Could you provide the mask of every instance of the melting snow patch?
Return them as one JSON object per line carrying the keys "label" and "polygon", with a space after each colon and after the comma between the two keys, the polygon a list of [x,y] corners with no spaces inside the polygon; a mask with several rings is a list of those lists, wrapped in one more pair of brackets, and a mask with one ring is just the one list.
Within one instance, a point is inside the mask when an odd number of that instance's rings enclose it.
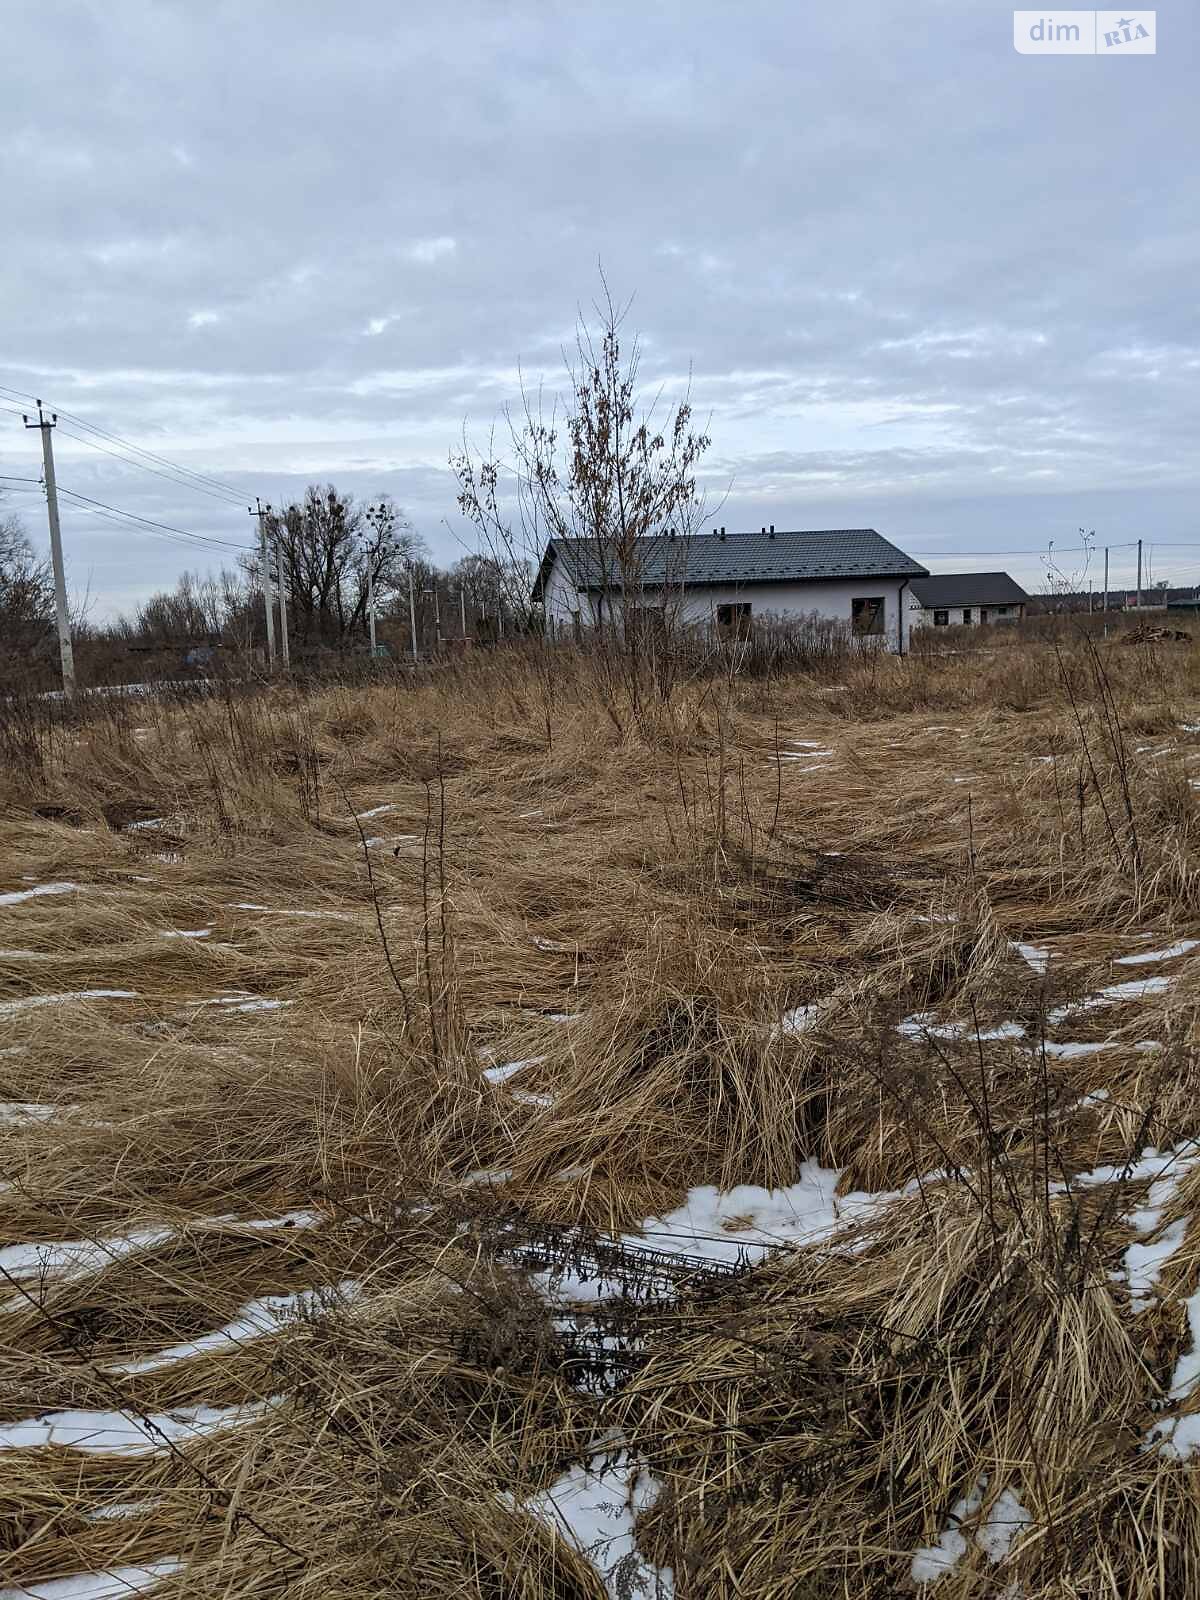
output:
{"label": "melting snow patch", "polygon": [[51,995],[37,995],[27,996],[17,1000],[0,1003],[0,1015],[6,1015],[29,1009],[83,1000],[109,998],[137,998],[135,991],[97,989],[69,992]]}
{"label": "melting snow patch", "polygon": [[518,1061],[499,1066],[484,1069],[482,1075],[487,1081],[493,1084],[499,1084],[526,1068],[536,1066],[543,1061],[544,1057],[536,1057]]}
{"label": "melting snow patch", "polygon": [[[527,1509],[568,1540],[601,1574],[610,1597],[639,1592],[647,1600],[670,1600],[674,1593],[672,1570],[655,1568],[637,1554],[634,1531],[634,1518],[655,1501],[659,1487],[651,1475],[623,1451],[610,1458],[595,1456],[587,1467],[576,1465],[547,1490],[527,1503]],[[632,1578],[629,1569],[636,1565],[642,1570]]]}
{"label": "melting snow patch", "polygon": [[1012,941],[1011,946],[1028,964],[1038,975],[1044,975],[1046,971],[1050,952],[1045,949],[1017,941]]}
{"label": "melting snow patch", "polygon": [[807,1029],[818,1012],[819,1008],[815,1005],[805,1005],[791,1009],[785,1013],[779,1026],[784,1033],[798,1034],[803,1032]]}
{"label": "melting snow patch", "polygon": [[1116,959],[1114,964],[1132,965],[1171,960],[1188,953],[1200,945],[1200,941],[1184,939],[1161,950],[1133,954]]}
{"label": "melting snow patch", "polygon": [[358,820],[367,820],[395,811],[397,806],[393,803],[387,803],[358,814],[357,813]]}
{"label": "melting snow patch", "polygon": [[172,1238],[172,1230],[165,1228],[134,1230],[127,1235],[101,1240],[37,1242],[17,1244],[0,1248],[0,1267],[13,1276],[22,1277],[51,1275],[72,1277],[85,1275],[138,1250],[156,1247]]}
{"label": "melting snow patch", "polygon": [[0,1124],[11,1122],[45,1121],[52,1118],[65,1108],[57,1104],[13,1102],[0,1102]]}
{"label": "melting snow patch", "polygon": [[19,903],[39,896],[60,894],[77,890],[80,886],[72,882],[55,882],[36,886],[28,890],[11,892],[0,894],[0,905]]}
{"label": "melting snow patch", "polygon": [[1055,1008],[1047,1013],[1047,1021],[1053,1024],[1077,1014],[1124,1001],[1164,992],[1173,981],[1170,977],[1159,976],[1112,985],[1100,990],[1093,996]]}
{"label": "melting snow patch", "polygon": [[1039,1043],[1046,1055],[1066,1058],[1087,1056],[1113,1047],[1111,1042],[1057,1042],[1045,1040]]}
{"label": "melting snow patch", "polygon": [[[1149,1243],[1135,1243],[1128,1248],[1125,1255],[1125,1269],[1128,1280],[1132,1307],[1135,1312],[1141,1312],[1149,1302],[1157,1283],[1161,1269],[1183,1242],[1187,1231],[1188,1219],[1180,1219],[1165,1229],[1157,1240]],[[1162,1207],[1149,1207],[1145,1212],[1137,1214],[1151,1219],[1142,1231],[1150,1231],[1158,1225]]]}
{"label": "melting snow patch", "polygon": [[117,1568],[36,1582],[0,1592],[0,1600],[116,1600],[153,1587],[162,1579],[170,1577],[182,1570],[183,1562],[175,1558],[161,1558],[142,1565]]}
{"label": "melting snow patch", "polygon": [[[243,1306],[237,1317],[223,1328],[168,1348],[154,1355],[108,1366],[106,1370],[115,1374],[130,1375],[154,1371],[192,1357],[241,1345],[260,1336],[276,1332],[285,1323],[321,1306],[323,1290],[311,1289],[291,1293],[269,1294],[252,1300]],[[346,1282],[338,1286],[338,1294],[351,1294],[358,1288],[357,1284]]]}
{"label": "melting snow patch", "polygon": [[[951,1572],[967,1550],[967,1536],[961,1530],[963,1522],[979,1513],[988,1481],[984,1474],[965,1497],[957,1502],[950,1512],[948,1525],[941,1535],[937,1546],[919,1549],[913,1559],[911,1573],[913,1581],[921,1584],[934,1582]],[[998,1495],[984,1518],[971,1532],[971,1537],[993,1564],[1005,1561],[1017,1532],[1031,1523],[1031,1516],[1012,1489],[1006,1488]]]}
{"label": "melting snow patch", "polygon": [[1022,1025],[1011,1021],[1002,1022],[991,1028],[976,1029],[975,1023],[936,1023],[932,1013],[917,1013],[903,1020],[897,1027],[897,1031],[907,1037],[926,1037],[953,1040],[967,1039],[984,1041],[1013,1040],[1024,1037],[1026,1031]]}
{"label": "melting snow patch", "polygon": [[0,1449],[29,1449],[53,1445],[90,1453],[147,1454],[163,1447],[164,1439],[178,1444],[229,1426],[241,1425],[261,1418],[270,1408],[268,1402],[236,1407],[193,1406],[140,1418],[130,1413],[80,1410],[54,1413],[41,1417],[0,1424]]}
{"label": "melting snow patch", "polygon": [[197,930],[176,930],[164,932],[162,936],[166,938],[197,939],[206,938],[211,935],[212,929],[206,928]]}

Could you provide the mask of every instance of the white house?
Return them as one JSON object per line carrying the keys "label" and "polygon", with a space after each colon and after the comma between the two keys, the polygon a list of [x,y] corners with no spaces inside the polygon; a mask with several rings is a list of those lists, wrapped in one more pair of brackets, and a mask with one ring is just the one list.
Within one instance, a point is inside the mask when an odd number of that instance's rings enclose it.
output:
{"label": "white house", "polygon": [[884,638],[891,649],[905,650],[908,634],[908,585],[928,572],[872,529],[781,531],[726,535],[724,528],[707,535],[676,536],[669,534],[637,540],[621,574],[614,553],[591,539],[552,540],[547,547],[532,591],[551,628],[587,628],[624,609],[624,586],[635,591],[637,609],[667,615],[684,626],[710,626],[721,634],[739,634],[757,618],[796,618],[812,615],[845,623],[855,634]]}
{"label": "white house", "polygon": [[913,581],[910,592],[910,626],[972,625],[1015,622],[1023,617],[1029,597],[1006,572],[995,572],[927,575]]}

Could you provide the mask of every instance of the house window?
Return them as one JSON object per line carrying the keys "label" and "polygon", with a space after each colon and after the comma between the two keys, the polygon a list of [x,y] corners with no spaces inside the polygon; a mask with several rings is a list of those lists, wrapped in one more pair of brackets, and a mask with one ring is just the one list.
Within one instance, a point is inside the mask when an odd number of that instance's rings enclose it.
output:
{"label": "house window", "polygon": [[752,610],[751,603],[747,602],[719,604],[716,608],[716,620],[718,629],[721,634],[732,637],[745,637],[749,635]]}
{"label": "house window", "polygon": [[964,625],[970,625],[972,622],[972,607],[964,607],[962,611],[962,621]]}
{"label": "house window", "polygon": [[884,597],[872,597],[870,598],[853,598],[851,603],[852,609],[852,628],[855,635],[880,636],[884,634]]}
{"label": "house window", "polygon": [[935,609],[933,613],[933,622],[935,626],[947,626],[949,622],[949,616],[948,609]]}
{"label": "house window", "polygon": [[1005,605],[994,607],[994,614],[997,616],[1008,616],[1009,607]]}

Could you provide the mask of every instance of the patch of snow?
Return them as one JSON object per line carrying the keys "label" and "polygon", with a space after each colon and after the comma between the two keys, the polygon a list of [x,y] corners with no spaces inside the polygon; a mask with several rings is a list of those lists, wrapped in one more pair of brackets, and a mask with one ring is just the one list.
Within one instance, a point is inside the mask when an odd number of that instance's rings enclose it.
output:
{"label": "patch of snow", "polygon": [[161,817],[131,822],[126,825],[126,831],[154,830],[163,827],[166,822],[165,818]]}
{"label": "patch of snow", "polygon": [[1147,978],[1128,981],[1109,986],[1098,991],[1095,995],[1057,1007],[1047,1013],[1047,1021],[1055,1024],[1071,1016],[1102,1007],[1163,992],[1171,986],[1173,979],[1165,976]]}
{"label": "patch of snow", "polygon": [[135,991],[96,989],[68,992],[59,994],[26,996],[16,1000],[0,1003],[0,1015],[6,1015],[30,1009],[61,1004],[75,1001],[106,998],[137,998]]}
{"label": "patch of snow", "polygon": [[[192,1357],[241,1345],[266,1334],[274,1333],[289,1320],[295,1320],[306,1312],[320,1307],[325,1290],[309,1289],[290,1293],[268,1294],[249,1301],[242,1308],[235,1319],[220,1329],[163,1350],[151,1356],[109,1365],[106,1370],[112,1374],[130,1375],[154,1371]],[[357,1284],[347,1281],[337,1286],[337,1294],[350,1294],[357,1290]]]}
{"label": "patch of snow", "polygon": [[[574,1465],[548,1489],[528,1502],[526,1508],[566,1539],[592,1563],[603,1579],[608,1594],[616,1600],[620,1594],[638,1592],[648,1600],[671,1600],[674,1594],[672,1570],[656,1568],[637,1553],[634,1530],[635,1516],[655,1502],[659,1487],[651,1475],[623,1450],[608,1457],[595,1455],[587,1466]],[[641,1574],[629,1580],[630,1557],[641,1563]]]}
{"label": "patch of snow", "polygon": [[494,1085],[502,1083],[512,1076],[526,1068],[536,1066],[543,1061],[545,1057],[536,1057],[484,1069],[482,1075],[488,1082]]}
{"label": "patch of snow", "polygon": [[462,1181],[463,1185],[472,1187],[482,1185],[497,1186],[510,1181],[514,1175],[514,1169],[478,1169],[466,1175]]}
{"label": "patch of snow", "polygon": [[162,1579],[170,1577],[183,1569],[183,1561],[176,1558],[162,1558],[137,1566],[130,1566],[42,1581],[0,1591],[0,1600],[116,1600],[152,1588]]}
{"label": "patch of snow", "polygon": [[109,1503],[82,1513],[83,1520],[93,1522],[119,1519],[155,1510],[162,1503],[157,1498],[138,1501],[122,1501]]}
{"label": "patch of snow", "polygon": [[1133,954],[1115,959],[1114,964],[1125,965],[1132,965],[1171,960],[1188,953],[1200,945],[1200,940],[1184,939],[1161,950]]}
{"label": "patch of snow", "polygon": [[1010,947],[1018,953],[1039,976],[1044,975],[1047,969],[1050,953],[1047,949],[1016,941],[1010,941]]}
{"label": "patch of snow", "polygon": [[790,1034],[799,1034],[805,1031],[818,1013],[819,1007],[811,1004],[797,1007],[785,1012],[778,1027],[782,1032]]}
{"label": "patch of snow", "polygon": [[982,1503],[985,1481],[981,1479],[968,1494],[957,1502],[950,1511],[948,1524],[939,1537],[937,1545],[919,1549],[912,1558],[911,1575],[915,1583],[927,1583],[936,1581],[950,1572],[967,1552],[966,1537],[959,1530],[963,1520],[977,1513]]}
{"label": "patch of snow", "polygon": [[358,820],[369,820],[382,815],[395,811],[397,807],[395,803],[387,803],[357,814]]}
{"label": "patch of snow", "polygon": [[26,891],[16,891],[0,894],[0,905],[14,904],[44,895],[55,895],[78,890],[79,885],[72,882],[54,882],[36,886]]}
{"label": "patch of snow", "polygon": [[1048,1056],[1056,1056],[1061,1058],[1082,1057],[1113,1048],[1112,1042],[1057,1042],[1046,1040],[1040,1042],[1040,1046]]}
{"label": "patch of snow", "polygon": [[269,1401],[247,1405],[228,1407],[192,1406],[147,1416],[146,1421],[128,1412],[79,1410],[53,1413],[41,1417],[0,1424],[0,1449],[24,1449],[60,1446],[86,1453],[149,1454],[163,1447],[164,1439],[180,1443],[229,1427],[261,1419],[270,1409]]}
{"label": "patch of snow", "polygon": [[[0,1266],[10,1275],[19,1278],[48,1276],[63,1277],[84,1276],[137,1251],[156,1247],[173,1238],[173,1230],[163,1227],[134,1230],[125,1235],[100,1240],[46,1241],[15,1244],[0,1248]],[[10,1300],[0,1305],[0,1310],[9,1308],[14,1302]]]}
{"label": "patch of snow", "polygon": [[[935,1582],[952,1571],[968,1549],[967,1537],[962,1531],[962,1524],[981,1510],[988,1480],[986,1475],[982,1475],[974,1486],[951,1510],[948,1523],[936,1546],[921,1548],[914,1556],[911,1569],[912,1581],[922,1584]],[[1032,1517],[1011,1488],[1005,1488],[995,1499],[984,1517],[970,1532],[971,1538],[993,1564],[1004,1562],[1009,1555],[1012,1542],[1020,1530],[1032,1524]]]}
{"label": "patch of snow", "polygon": [[211,928],[194,930],[176,930],[164,932],[162,936],[166,938],[197,939],[208,938],[212,932]]}
{"label": "patch of snow", "polygon": [[513,1090],[510,1097],[518,1103],[543,1108],[552,1107],[556,1102],[556,1097],[551,1095],[519,1090]]}
{"label": "patch of snow", "polygon": [[0,1102],[0,1124],[7,1122],[40,1121],[52,1119],[61,1111],[68,1108],[55,1104],[14,1102]]}
{"label": "patch of snow", "polygon": [[[1158,1239],[1149,1243],[1137,1242],[1129,1246],[1125,1254],[1125,1270],[1129,1285],[1132,1310],[1139,1312],[1149,1304],[1162,1268],[1183,1242],[1187,1231],[1188,1219],[1180,1219],[1164,1230]],[[1147,1228],[1139,1231],[1148,1231],[1157,1226],[1162,1207],[1149,1207],[1147,1211],[1152,1220]]]}
{"label": "patch of snow", "polygon": [[973,1041],[1015,1040],[1025,1036],[1024,1026],[1012,1021],[1002,1022],[991,1028],[981,1028],[977,1031],[974,1023],[937,1023],[932,1013],[915,1013],[897,1025],[897,1031],[907,1037],[926,1037],[953,1040],[967,1039]]}
{"label": "patch of snow", "polygon": [[976,1541],[991,1562],[997,1564],[1007,1559],[1013,1540],[1021,1530],[1032,1523],[1032,1517],[1011,1488],[1005,1488],[997,1497],[989,1509],[986,1518],[975,1531]]}

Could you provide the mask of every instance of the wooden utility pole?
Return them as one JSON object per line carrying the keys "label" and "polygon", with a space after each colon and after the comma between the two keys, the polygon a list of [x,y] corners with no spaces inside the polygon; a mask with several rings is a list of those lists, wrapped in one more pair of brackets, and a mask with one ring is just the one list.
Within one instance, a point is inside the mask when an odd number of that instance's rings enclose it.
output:
{"label": "wooden utility pole", "polygon": [[53,573],[55,588],[57,629],[59,637],[63,691],[70,698],[77,692],[66,590],[51,434],[57,422],[56,413],[46,420],[40,399],[36,401],[39,419],[33,423],[23,414],[25,428],[39,428],[41,436]]}
{"label": "wooden utility pole", "polygon": [[1143,542],[1140,537],[1137,542],[1137,585],[1136,600],[1137,608],[1140,609],[1142,604],[1142,556]]}

